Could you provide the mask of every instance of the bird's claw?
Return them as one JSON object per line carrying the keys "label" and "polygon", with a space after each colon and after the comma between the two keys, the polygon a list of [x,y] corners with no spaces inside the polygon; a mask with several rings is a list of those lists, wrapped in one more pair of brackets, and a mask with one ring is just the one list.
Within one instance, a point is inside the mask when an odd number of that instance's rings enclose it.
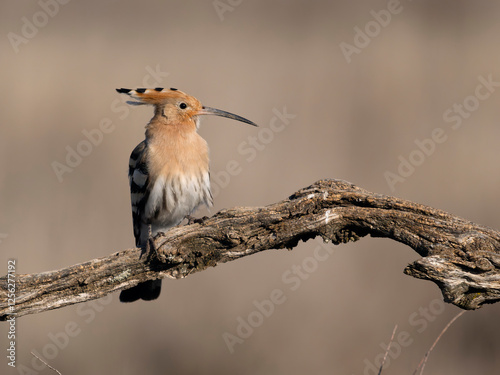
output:
{"label": "bird's claw", "polygon": [[208,218],[209,217],[205,216],[201,218],[196,218],[190,215],[187,215],[186,218],[188,221],[186,225],[190,225],[195,223],[199,224],[203,224]]}

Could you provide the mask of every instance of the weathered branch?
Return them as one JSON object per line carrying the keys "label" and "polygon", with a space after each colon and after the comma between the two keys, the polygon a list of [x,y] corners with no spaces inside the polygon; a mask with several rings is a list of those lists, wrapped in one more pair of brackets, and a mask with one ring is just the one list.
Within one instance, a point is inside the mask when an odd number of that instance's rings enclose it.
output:
{"label": "weathered branch", "polygon": [[[280,202],[265,207],[249,208],[241,207],[221,211],[203,222],[177,227],[154,238],[159,257],[146,260],[139,249],[130,249],[56,271],[16,276],[16,297],[15,311],[18,316],[36,313],[102,297],[110,293],[136,285],[140,282],[160,277],[182,278],[210,267],[269,249],[294,248],[300,240],[306,241],[317,236],[336,244],[354,241],[369,234],[374,237],[387,237],[408,245],[422,257],[405,268],[405,274],[435,282],[441,290],[446,301],[465,309],[477,309],[485,303],[494,303],[500,300],[500,233],[433,208],[388,196],[372,193],[344,181],[334,180],[321,180]],[[7,277],[0,278],[0,320],[5,320],[10,314],[7,298]]]}

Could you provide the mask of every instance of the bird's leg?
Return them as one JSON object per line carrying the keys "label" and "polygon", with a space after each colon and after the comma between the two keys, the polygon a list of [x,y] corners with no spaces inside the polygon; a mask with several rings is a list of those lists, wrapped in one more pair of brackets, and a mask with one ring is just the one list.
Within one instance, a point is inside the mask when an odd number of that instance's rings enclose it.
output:
{"label": "bird's leg", "polygon": [[153,250],[157,260],[158,258],[159,260],[158,252],[156,246],[154,242],[154,238],[152,232],[151,225],[149,225],[148,228],[148,239],[147,243],[146,250],[147,257],[151,259],[153,254],[153,252],[150,250],[153,249]]}

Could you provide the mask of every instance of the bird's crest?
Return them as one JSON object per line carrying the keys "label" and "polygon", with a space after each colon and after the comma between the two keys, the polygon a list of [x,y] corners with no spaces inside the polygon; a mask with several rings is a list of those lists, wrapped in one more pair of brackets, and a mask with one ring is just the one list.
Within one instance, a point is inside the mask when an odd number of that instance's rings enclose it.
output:
{"label": "bird's crest", "polygon": [[124,88],[116,89],[117,92],[129,95],[133,100],[127,102],[128,104],[135,105],[163,105],[168,99],[185,96],[186,94],[174,88],[166,89],[159,87],[152,89],[146,88],[128,89]]}
{"label": "bird's crest", "polygon": [[136,105],[151,105],[155,106],[155,118],[163,116],[171,122],[179,124],[188,123],[194,123],[198,128],[198,116],[203,115],[214,115],[228,118],[256,126],[253,122],[235,114],[210,107],[204,106],[195,98],[185,93],[174,88],[166,89],[158,87],[153,89],[143,88],[139,88],[134,90],[122,88],[116,90],[117,92],[129,95],[133,100],[126,103]]}

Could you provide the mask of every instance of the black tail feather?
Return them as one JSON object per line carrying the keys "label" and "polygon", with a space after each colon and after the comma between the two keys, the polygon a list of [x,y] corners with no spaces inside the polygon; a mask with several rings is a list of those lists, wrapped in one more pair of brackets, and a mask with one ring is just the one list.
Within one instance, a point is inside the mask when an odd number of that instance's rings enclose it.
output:
{"label": "black tail feather", "polygon": [[161,278],[156,280],[151,280],[141,283],[134,287],[122,291],[119,298],[121,302],[133,302],[139,299],[142,299],[148,301],[154,300],[158,298],[160,294],[161,290]]}

